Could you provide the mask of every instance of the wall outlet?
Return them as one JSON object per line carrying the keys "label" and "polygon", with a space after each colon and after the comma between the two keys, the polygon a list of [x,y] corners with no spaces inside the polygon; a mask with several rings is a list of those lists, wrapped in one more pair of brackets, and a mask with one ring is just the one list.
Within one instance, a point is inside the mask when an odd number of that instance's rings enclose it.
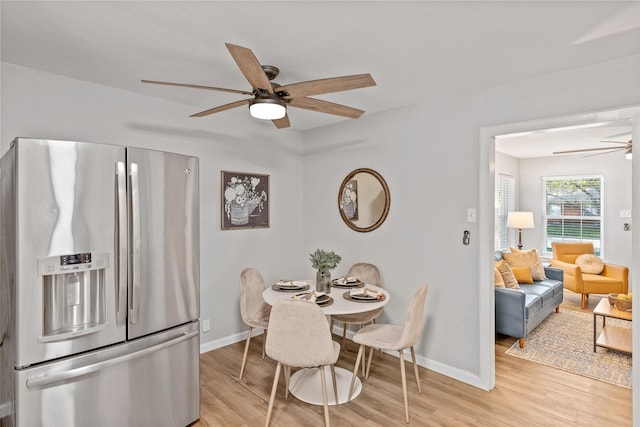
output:
{"label": "wall outlet", "polygon": [[620,210],[620,218],[631,218],[631,210]]}
{"label": "wall outlet", "polygon": [[208,319],[203,319],[202,324],[202,331],[205,332],[209,332],[210,330],[210,319],[206,318]]}

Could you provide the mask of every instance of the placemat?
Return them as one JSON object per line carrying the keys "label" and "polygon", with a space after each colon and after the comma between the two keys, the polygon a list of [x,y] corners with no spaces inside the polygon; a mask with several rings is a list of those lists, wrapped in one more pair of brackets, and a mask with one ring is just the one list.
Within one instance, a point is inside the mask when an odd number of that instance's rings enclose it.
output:
{"label": "placemat", "polygon": [[383,301],[386,297],[386,295],[382,294],[380,298],[363,299],[359,298],[353,298],[350,294],[350,292],[346,291],[348,292],[343,293],[343,297],[348,300],[350,301],[366,303],[373,303]]}

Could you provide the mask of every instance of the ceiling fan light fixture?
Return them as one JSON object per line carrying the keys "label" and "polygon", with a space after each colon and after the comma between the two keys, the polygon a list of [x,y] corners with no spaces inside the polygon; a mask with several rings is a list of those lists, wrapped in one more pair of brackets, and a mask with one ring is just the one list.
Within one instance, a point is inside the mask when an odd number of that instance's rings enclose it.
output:
{"label": "ceiling fan light fixture", "polygon": [[249,106],[251,116],[263,120],[274,120],[283,118],[286,114],[286,107],[283,101],[276,96],[269,97],[262,97],[254,99]]}

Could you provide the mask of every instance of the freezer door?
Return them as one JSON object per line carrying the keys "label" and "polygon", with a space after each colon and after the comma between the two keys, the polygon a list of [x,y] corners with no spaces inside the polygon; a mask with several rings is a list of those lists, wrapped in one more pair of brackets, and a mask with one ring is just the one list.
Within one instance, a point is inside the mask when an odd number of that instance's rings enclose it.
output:
{"label": "freezer door", "polygon": [[194,157],[143,149],[127,148],[129,204],[129,309],[128,338],[132,339],[195,320],[199,315],[199,198],[198,159]]}
{"label": "freezer door", "polygon": [[[14,183],[3,179],[2,185],[15,187],[14,200],[3,200],[3,209],[14,206],[13,224],[3,223],[3,232],[17,236],[9,248],[3,241],[3,254],[13,259],[5,259],[6,276],[10,282],[15,271],[17,348],[16,366],[21,367],[74,354],[123,341],[126,337],[126,322],[123,315],[118,322],[118,310],[126,315],[126,260],[118,257],[118,231],[124,231],[123,245],[126,250],[126,222],[120,230],[115,220],[118,207],[118,164],[125,173],[119,181],[126,185],[125,147],[79,142],[26,139],[17,139],[7,156],[15,161]],[[121,201],[126,216],[126,186]],[[125,276],[118,274],[124,268]]]}
{"label": "freezer door", "polygon": [[48,426],[85,427],[144,426],[187,426],[199,418],[199,340],[198,321],[188,325],[128,343],[121,344],[72,358],[18,371],[16,377],[16,427]]}

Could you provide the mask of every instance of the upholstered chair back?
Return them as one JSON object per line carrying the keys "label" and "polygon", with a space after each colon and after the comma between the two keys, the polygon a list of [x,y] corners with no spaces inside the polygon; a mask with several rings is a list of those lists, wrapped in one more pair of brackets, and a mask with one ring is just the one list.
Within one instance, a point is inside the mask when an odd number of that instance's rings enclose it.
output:
{"label": "upholstered chair back", "polygon": [[257,323],[262,322],[269,317],[270,306],[264,302],[262,294],[265,289],[265,284],[262,276],[259,271],[253,268],[245,268],[240,275],[240,301],[241,315],[244,322],[250,326],[261,327]]}
{"label": "upholstered chair back", "polygon": [[427,284],[418,289],[410,302],[405,319],[402,335],[396,347],[400,349],[412,347],[418,340],[422,332],[423,325],[425,301],[428,289]]}
{"label": "upholstered chair back", "polygon": [[382,287],[382,283],[381,276],[379,270],[375,265],[367,263],[357,263],[352,265],[347,274],[348,277],[353,277],[357,276],[361,278],[359,279],[367,284]]}
{"label": "upholstered chair back", "polygon": [[585,254],[594,254],[594,248],[592,243],[588,242],[552,242],[552,247],[554,258],[564,262],[574,264],[578,256]]}
{"label": "upholstered chair back", "polygon": [[335,363],[336,356],[328,322],[324,313],[314,302],[292,299],[279,300],[272,308],[266,342],[266,352],[269,357],[291,367],[315,367]]}

